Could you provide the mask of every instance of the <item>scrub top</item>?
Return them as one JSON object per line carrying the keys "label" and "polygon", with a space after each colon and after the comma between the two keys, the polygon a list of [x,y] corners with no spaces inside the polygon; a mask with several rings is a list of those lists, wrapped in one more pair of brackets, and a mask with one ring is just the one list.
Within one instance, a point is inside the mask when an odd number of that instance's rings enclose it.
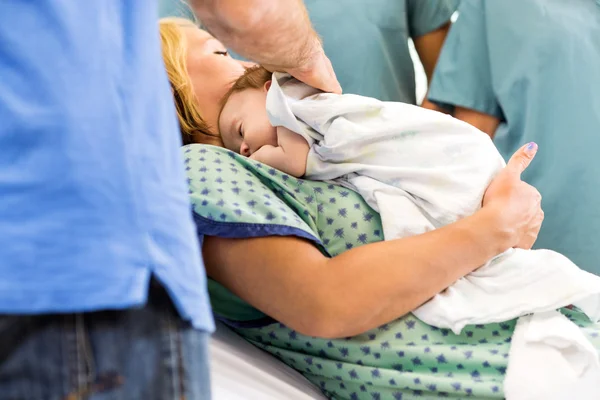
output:
{"label": "scrub top", "polygon": [[476,110],[499,118],[501,122],[493,139],[506,160],[524,143],[534,141],[539,144],[538,155],[522,177],[538,188],[542,195],[545,220],[535,247],[553,249],[566,255],[583,269],[600,275],[600,209],[598,201],[600,195],[600,92],[600,0],[532,0],[528,1],[512,0],[495,1],[463,0],[459,9],[459,17],[450,31],[438,62],[429,94],[429,99],[442,105],[455,105]]}
{"label": "scrub top", "polygon": [[193,20],[195,19],[194,15],[189,4],[186,3],[185,0],[158,0],[159,6],[159,17],[179,17],[188,19]]}
{"label": "scrub top", "polygon": [[458,4],[457,0],[341,0],[337,1],[307,0],[305,2],[312,22],[323,41],[324,50],[330,59],[344,92],[377,98],[384,101],[398,101],[416,104],[415,73],[413,62],[409,50],[408,39],[418,37],[435,30],[448,23]]}
{"label": "scrub top", "polygon": [[199,329],[212,330],[213,324],[206,289],[206,280],[188,199],[175,110],[160,50],[156,3],[137,1],[106,0],[102,1],[3,0],[0,10],[0,314],[26,314],[82,312],[138,306],[146,302],[150,278],[154,277],[164,285],[181,315]]}
{"label": "scrub top", "polygon": [[[435,30],[448,23],[458,4],[458,0],[341,0],[335,1],[313,0],[304,0],[314,27],[322,39],[325,52],[330,59],[344,92],[373,97],[386,101],[400,101],[416,105],[415,80],[415,71],[409,49],[408,39],[418,37]],[[161,16],[180,16],[180,0],[160,0],[161,8]]]}

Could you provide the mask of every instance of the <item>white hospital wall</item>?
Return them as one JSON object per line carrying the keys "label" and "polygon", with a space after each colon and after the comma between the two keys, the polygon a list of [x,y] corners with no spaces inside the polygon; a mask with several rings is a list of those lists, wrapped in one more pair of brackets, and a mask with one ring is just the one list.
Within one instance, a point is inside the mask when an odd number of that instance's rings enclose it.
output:
{"label": "white hospital wall", "polygon": [[[428,84],[427,79],[425,72],[416,52],[413,41],[409,38],[409,48],[410,52],[415,68],[416,92],[417,104],[420,104],[424,97],[426,93]],[[451,22],[455,22],[458,17],[458,12],[455,12],[451,18]]]}
{"label": "white hospital wall", "polygon": [[413,41],[409,38],[409,47],[411,58],[412,58],[415,70],[416,92],[416,96],[417,104],[421,104],[422,101],[425,96],[427,89],[427,78],[423,67],[416,52]]}

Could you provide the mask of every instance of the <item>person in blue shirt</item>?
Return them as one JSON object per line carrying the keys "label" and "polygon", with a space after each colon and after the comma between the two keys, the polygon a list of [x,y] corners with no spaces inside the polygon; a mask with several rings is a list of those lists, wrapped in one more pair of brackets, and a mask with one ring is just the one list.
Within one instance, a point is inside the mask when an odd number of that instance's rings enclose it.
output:
{"label": "person in blue shirt", "polygon": [[[403,0],[399,1],[379,0],[370,1],[358,0],[325,1],[321,0],[305,0],[305,4],[314,27],[322,39],[325,51],[332,63],[344,92],[373,97],[386,101],[396,101],[417,104],[415,77],[415,70],[409,48],[409,39],[413,40],[419,58],[423,65],[426,76],[430,80],[440,51],[449,27],[451,17],[458,5],[458,0]],[[193,14],[182,0],[159,0],[161,17],[184,17],[193,19]]]}
{"label": "person in blue shirt", "polygon": [[553,249],[566,255],[582,268],[600,275],[600,211],[597,200],[600,195],[600,162],[597,155],[600,144],[600,0],[577,0],[566,2],[554,0],[533,0],[525,2],[515,0],[493,1],[463,0],[459,9],[459,17],[451,29],[439,59],[429,94],[431,101],[454,109],[455,116],[473,124],[490,135],[502,154],[507,157],[524,142],[536,141],[540,149],[535,160],[523,176],[526,181],[538,188],[542,195],[546,218],[535,247]]}
{"label": "person in blue shirt", "polygon": [[[206,278],[190,209],[179,146],[181,142],[169,84],[160,51],[156,3],[112,0],[87,2],[42,0],[34,1],[7,0],[0,3],[0,259],[0,399],[79,399],[100,396],[104,399],[204,399],[210,396],[207,350],[208,335],[214,327],[206,291]],[[207,3],[197,0],[196,7],[216,31],[239,52],[325,90],[340,92],[339,84],[300,3],[295,1],[259,2],[249,10],[238,10],[232,2]],[[274,47],[269,36],[251,22],[263,14],[262,22],[272,35],[288,38],[285,48]],[[242,39],[225,28],[233,21],[240,27]]]}

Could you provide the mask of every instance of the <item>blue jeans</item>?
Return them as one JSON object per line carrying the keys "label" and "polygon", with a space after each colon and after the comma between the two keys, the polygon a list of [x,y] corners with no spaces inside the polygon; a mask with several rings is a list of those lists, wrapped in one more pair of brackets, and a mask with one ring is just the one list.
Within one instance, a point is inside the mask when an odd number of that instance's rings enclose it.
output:
{"label": "blue jeans", "polygon": [[136,309],[78,314],[23,316],[0,315],[0,400],[203,400],[210,398],[210,383],[208,359],[208,346],[209,334],[195,329],[179,318],[168,296],[160,286],[153,284],[146,307]]}

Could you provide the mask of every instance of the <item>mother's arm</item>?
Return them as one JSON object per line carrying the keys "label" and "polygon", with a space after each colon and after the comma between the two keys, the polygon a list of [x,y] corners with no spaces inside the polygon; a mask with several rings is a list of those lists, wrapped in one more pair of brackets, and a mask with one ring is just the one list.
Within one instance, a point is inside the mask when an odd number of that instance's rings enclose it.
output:
{"label": "mother's arm", "polygon": [[344,337],[361,333],[404,315],[419,306],[463,276],[474,270],[496,255],[513,246],[531,247],[543,219],[539,205],[539,192],[520,180],[520,173],[527,167],[535,151],[528,153],[522,149],[492,184],[484,201],[484,206],[478,213],[440,229],[413,237],[371,244],[359,247],[332,258],[325,257],[309,242],[293,237],[272,237],[245,239],[206,238],[203,247],[203,254],[209,275],[255,307],[293,329],[306,335],[322,337]]}
{"label": "mother's arm", "polygon": [[484,212],[447,227],[414,237],[370,244],[353,249],[333,258],[326,258],[312,243],[293,237],[271,237],[247,239],[206,238],[203,248],[203,255],[209,276],[226,286],[234,293],[268,315],[305,335],[323,337],[343,337],[361,333],[408,313],[461,277],[472,271],[510,246],[498,231],[484,229],[495,224],[494,215]]}

